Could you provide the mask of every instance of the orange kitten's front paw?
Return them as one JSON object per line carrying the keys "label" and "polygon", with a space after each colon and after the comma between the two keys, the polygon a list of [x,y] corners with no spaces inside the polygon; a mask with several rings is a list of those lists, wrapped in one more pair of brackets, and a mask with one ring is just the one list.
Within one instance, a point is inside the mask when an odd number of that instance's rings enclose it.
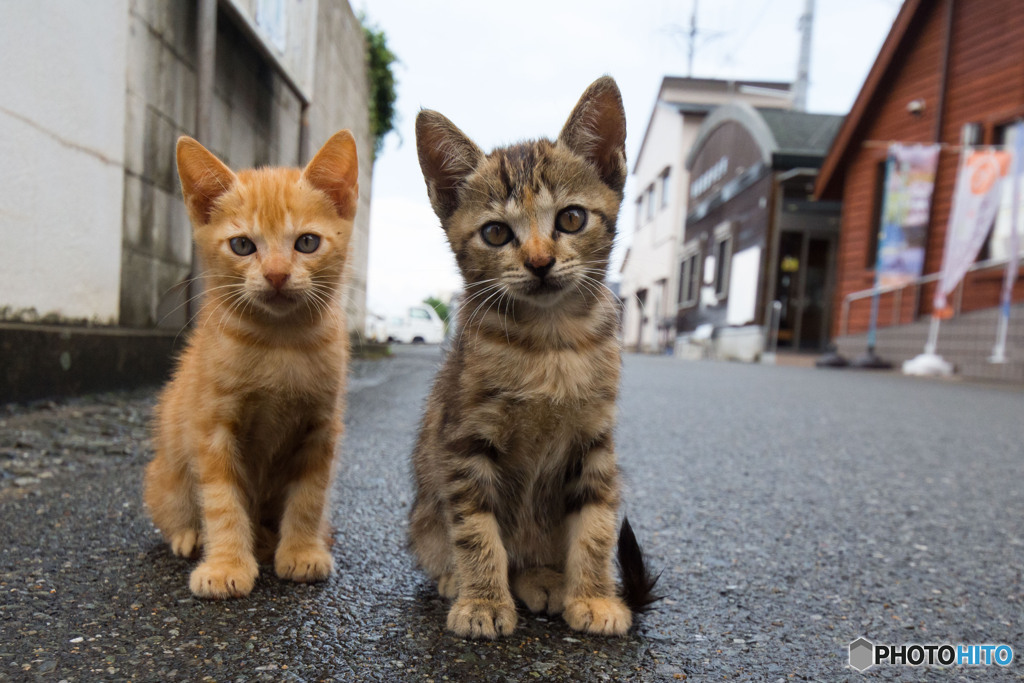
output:
{"label": "orange kitten's front paw", "polygon": [[564,612],[564,617],[569,626],[575,630],[604,635],[622,635],[626,633],[632,624],[632,613],[619,598],[581,598],[567,601]]}
{"label": "orange kitten's front paw", "polygon": [[206,560],[196,567],[193,571],[190,578],[190,589],[197,597],[219,599],[235,597],[244,597],[251,592],[258,574],[258,566],[253,558],[248,561],[216,561]]}
{"label": "orange kitten's front paw", "polygon": [[518,622],[514,603],[510,600],[500,601],[464,599],[456,601],[449,612],[447,620],[447,629],[462,637],[495,639],[498,635],[510,635]]}
{"label": "orange kitten's front paw", "polygon": [[197,556],[202,545],[202,540],[198,531],[191,529],[177,532],[171,535],[169,539],[169,544],[173,553],[177,556],[188,558],[193,558]]}
{"label": "orange kitten's front paw", "polygon": [[275,555],[275,570],[279,578],[300,582],[313,582],[325,579],[334,571],[334,559],[325,548],[307,548],[293,549],[279,548]]}

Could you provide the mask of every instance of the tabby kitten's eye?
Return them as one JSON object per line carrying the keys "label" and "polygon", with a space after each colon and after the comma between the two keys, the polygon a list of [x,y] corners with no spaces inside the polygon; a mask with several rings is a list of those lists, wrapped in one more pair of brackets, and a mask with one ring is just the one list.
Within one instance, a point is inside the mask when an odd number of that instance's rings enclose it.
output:
{"label": "tabby kitten's eye", "polygon": [[580,231],[587,225],[587,213],[583,208],[573,206],[562,210],[556,217],[556,229],[562,232],[572,234]]}
{"label": "tabby kitten's eye", "polygon": [[311,253],[317,250],[320,244],[320,238],[319,236],[307,233],[300,236],[295,243],[295,249],[300,252],[305,253]]}
{"label": "tabby kitten's eye", "polygon": [[481,230],[481,235],[485,242],[490,245],[495,247],[502,246],[511,241],[513,234],[509,226],[501,223],[487,223]]}
{"label": "tabby kitten's eye", "polygon": [[245,237],[235,237],[230,239],[229,245],[234,253],[241,256],[245,256],[253,254],[256,250],[255,244],[249,239]]}

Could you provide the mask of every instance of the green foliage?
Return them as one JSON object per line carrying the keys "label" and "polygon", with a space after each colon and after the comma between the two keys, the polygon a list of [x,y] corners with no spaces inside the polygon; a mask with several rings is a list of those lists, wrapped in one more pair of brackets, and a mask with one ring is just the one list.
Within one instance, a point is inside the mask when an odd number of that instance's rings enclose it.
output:
{"label": "green foliage", "polygon": [[433,308],[438,315],[444,322],[446,331],[448,329],[449,323],[448,317],[450,312],[448,305],[435,297],[431,296],[423,300],[423,303]]}
{"label": "green foliage", "polygon": [[374,157],[382,150],[385,136],[395,128],[397,117],[395,106],[397,95],[393,66],[398,60],[395,54],[388,48],[386,35],[382,30],[370,25],[365,15],[360,13],[359,18],[365,36],[367,65],[370,93],[370,116],[371,128],[374,135]]}

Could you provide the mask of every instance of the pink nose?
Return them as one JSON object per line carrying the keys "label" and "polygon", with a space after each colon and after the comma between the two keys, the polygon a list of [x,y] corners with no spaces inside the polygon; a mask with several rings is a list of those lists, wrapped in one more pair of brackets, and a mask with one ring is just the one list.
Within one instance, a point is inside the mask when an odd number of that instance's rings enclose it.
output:
{"label": "pink nose", "polygon": [[555,262],[555,257],[548,255],[539,255],[528,258],[525,262],[525,267],[537,276],[543,278],[552,268]]}
{"label": "pink nose", "polygon": [[265,278],[275,289],[280,290],[283,286],[289,277],[289,273],[280,273],[274,272],[272,273],[265,273]]}

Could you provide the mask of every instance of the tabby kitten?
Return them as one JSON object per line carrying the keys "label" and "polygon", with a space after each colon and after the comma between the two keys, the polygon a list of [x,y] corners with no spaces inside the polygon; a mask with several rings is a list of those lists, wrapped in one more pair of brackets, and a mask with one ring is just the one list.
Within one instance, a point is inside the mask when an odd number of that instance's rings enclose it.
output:
{"label": "tabby kitten", "polygon": [[410,518],[410,545],[444,597],[455,599],[447,618],[448,629],[461,636],[492,638],[511,633],[517,621],[514,594],[533,612],[562,613],[571,628],[600,634],[623,635],[632,624],[632,612],[650,603],[652,583],[628,523],[624,521],[618,545],[624,586],[617,591],[612,566],[620,491],[612,433],[620,368],[617,304],[603,283],[612,247],[626,174],[624,112],[618,88],[609,76],[594,82],[581,97],[556,142],[541,140],[500,148],[486,155],[442,114],[421,110],[416,121],[418,154],[432,206],[439,218],[465,281],[466,302],[460,307],[457,338],[434,383],[413,456],[416,497]]}
{"label": "tabby kitten", "polygon": [[245,597],[252,589],[258,573],[257,558],[273,562],[278,577],[303,582],[320,580],[332,573],[334,563],[328,548],[328,496],[336,465],[336,447],[341,431],[349,341],[341,302],[343,277],[358,194],[356,146],[347,129],[332,136],[305,169],[265,168],[234,173],[195,140],[183,136],[177,143],[177,162],[185,202],[194,227],[194,237],[203,266],[205,292],[197,326],[155,411],[155,457],[146,470],[144,498],[153,519],[176,555],[191,557],[202,551],[203,560],[191,573],[190,588],[199,598]]}

